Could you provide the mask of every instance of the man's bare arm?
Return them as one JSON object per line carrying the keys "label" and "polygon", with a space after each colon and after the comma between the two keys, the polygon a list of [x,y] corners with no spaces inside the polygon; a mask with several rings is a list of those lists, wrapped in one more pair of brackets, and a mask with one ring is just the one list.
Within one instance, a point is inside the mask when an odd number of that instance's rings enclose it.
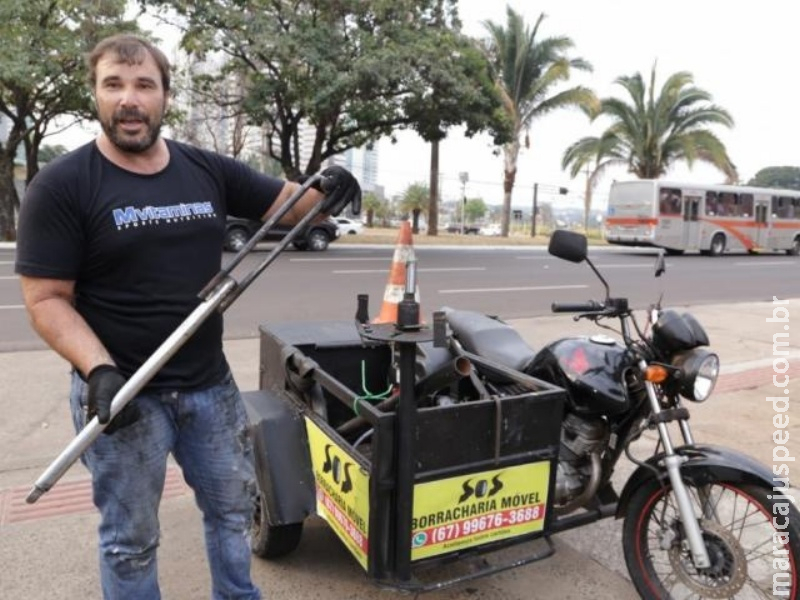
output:
{"label": "man's bare arm", "polygon": [[51,348],[73,365],[85,376],[95,367],[101,364],[114,364],[110,354],[85,321],[74,308],[74,281],[22,276],[20,277],[23,297],[33,328]]}
{"label": "man's bare arm", "polygon": [[[324,194],[310,187],[280,222],[283,224],[292,225],[300,221],[305,214],[315,205],[322,200]],[[262,218],[264,222],[275,213],[279,207],[285,203],[288,199],[301,185],[294,182],[286,182],[275,200]],[[325,216],[320,216],[317,220],[324,220]]]}

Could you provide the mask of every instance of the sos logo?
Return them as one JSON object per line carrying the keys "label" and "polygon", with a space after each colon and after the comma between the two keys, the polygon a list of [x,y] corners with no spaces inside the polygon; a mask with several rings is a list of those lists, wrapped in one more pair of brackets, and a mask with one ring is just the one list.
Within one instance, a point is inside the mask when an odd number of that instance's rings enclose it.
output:
{"label": "sos logo", "polygon": [[462,485],[463,492],[458,501],[458,505],[473,497],[477,499],[489,498],[493,496],[503,489],[504,485],[500,478],[500,474],[498,474],[490,480],[480,479],[473,484],[473,479],[471,478],[465,481]]}
{"label": "sos logo", "polygon": [[322,468],[324,473],[329,473],[334,482],[340,487],[341,492],[345,494],[351,491],[353,488],[352,478],[350,472],[355,466],[353,462],[343,460],[337,455],[332,453],[333,445],[327,443],[324,450],[325,454],[325,461]]}

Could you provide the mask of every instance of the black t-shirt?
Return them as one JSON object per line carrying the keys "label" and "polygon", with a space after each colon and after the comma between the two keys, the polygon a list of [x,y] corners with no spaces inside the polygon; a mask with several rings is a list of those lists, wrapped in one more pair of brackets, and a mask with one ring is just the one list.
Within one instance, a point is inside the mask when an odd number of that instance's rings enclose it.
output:
{"label": "black t-shirt", "polygon": [[[131,376],[200,303],[197,294],[220,269],[226,214],[251,219],[261,218],[282,188],[283,181],[262,175],[236,160],[168,140],[169,165],[159,173],[144,176],[121,169],[103,157],[93,141],[48,164],[32,181],[22,202],[18,230],[16,272],[22,275],[75,281],[76,308],[101,340],[121,370]],[[222,316],[215,312],[165,365],[146,388],[152,390],[201,389],[216,384],[228,368],[222,350]]]}

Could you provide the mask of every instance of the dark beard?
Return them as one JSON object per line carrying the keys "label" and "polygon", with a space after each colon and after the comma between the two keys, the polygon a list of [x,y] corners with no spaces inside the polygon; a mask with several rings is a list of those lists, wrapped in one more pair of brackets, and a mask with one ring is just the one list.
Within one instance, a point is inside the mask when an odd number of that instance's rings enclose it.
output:
{"label": "dark beard", "polygon": [[[110,120],[101,122],[102,129],[111,142],[122,151],[136,154],[145,152],[153,146],[159,138],[161,127],[161,118],[154,125],[148,116],[141,113],[135,109],[123,109],[112,116]],[[141,120],[146,130],[145,137],[137,139],[131,139],[123,134],[118,133],[118,127],[121,121],[130,118],[135,118]]]}

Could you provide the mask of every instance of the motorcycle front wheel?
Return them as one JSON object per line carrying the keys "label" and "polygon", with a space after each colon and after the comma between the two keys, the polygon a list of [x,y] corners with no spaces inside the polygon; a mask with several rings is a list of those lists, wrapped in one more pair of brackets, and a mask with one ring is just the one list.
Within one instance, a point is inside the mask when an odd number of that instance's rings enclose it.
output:
{"label": "motorcycle front wheel", "polygon": [[799,598],[798,570],[800,566],[800,514],[794,505],[786,499],[771,500],[772,489],[718,482],[701,486],[687,485],[706,545],[711,563],[710,567],[699,569],[694,566],[678,510],[677,501],[670,487],[653,480],[635,491],[628,506],[623,528],[623,549],[631,579],[641,597],[649,600],[730,599]]}

